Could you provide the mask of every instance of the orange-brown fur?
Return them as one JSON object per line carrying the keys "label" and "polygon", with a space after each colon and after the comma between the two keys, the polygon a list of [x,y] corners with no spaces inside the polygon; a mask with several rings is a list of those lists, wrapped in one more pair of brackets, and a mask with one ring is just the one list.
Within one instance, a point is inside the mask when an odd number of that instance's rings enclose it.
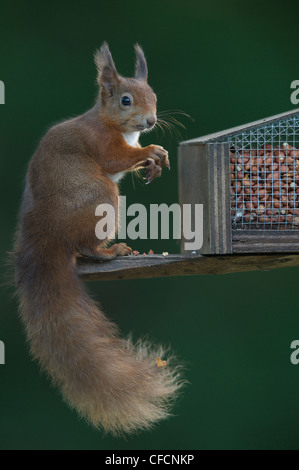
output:
{"label": "orange-brown fur", "polygon": [[[144,343],[134,344],[119,337],[116,326],[107,319],[97,305],[88,297],[76,273],[76,257],[81,254],[107,259],[130,253],[131,249],[124,244],[116,244],[109,248],[104,248],[110,237],[100,243],[95,234],[95,208],[102,203],[111,203],[118,212],[118,187],[110,176],[123,171],[127,172],[139,167],[146,167],[149,181],[160,174],[162,166],[169,166],[168,154],[162,147],[154,145],[142,148],[137,143],[135,148],[126,142],[122,133],[141,131],[147,118],[153,124],[156,118],[156,97],[147,83],[147,66],[142,50],[136,45],[137,60],[135,77],[127,80],[117,74],[107,43],[95,55],[100,89],[100,96],[95,106],[85,114],[52,127],[42,140],[29,165],[15,246],[15,267],[20,303],[20,314],[25,326],[32,353],[60,388],[66,401],[92,424],[112,433],[125,433],[148,427],[167,415],[168,404],[180,387],[176,369],[156,367],[156,360],[161,354],[161,350],[153,350]],[[133,104],[127,109],[119,103],[124,92],[132,96]]]}

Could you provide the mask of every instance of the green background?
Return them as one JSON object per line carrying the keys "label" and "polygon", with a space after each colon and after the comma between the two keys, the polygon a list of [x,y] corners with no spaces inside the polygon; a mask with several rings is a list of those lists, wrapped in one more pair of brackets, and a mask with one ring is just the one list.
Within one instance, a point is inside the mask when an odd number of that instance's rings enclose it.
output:
{"label": "green background", "polygon": [[[159,143],[169,150],[172,167],[170,172],[164,171],[161,179],[147,186],[129,176],[121,184],[121,193],[127,195],[128,203],[177,202],[177,145],[181,141],[296,108],[290,101],[290,83],[299,78],[299,59],[298,6],[293,2],[246,2],[153,0],[149,2],[140,1],[24,2],[0,3],[0,78],[6,85],[6,104],[0,106],[1,201],[1,259],[4,283],[7,271],[5,266],[6,252],[11,245],[27,164],[41,137],[52,123],[82,113],[92,105],[97,93],[92,53],[104,40],[108,41],[119,72],[124,75],[132,75],[134,61],[133,44],[138,41],[144,48],[148,61],[150,83],[158,95],[159,111],[179,109],[192,116],[193,120],[177,116],[188,127],[178,136],[154,131],[142,139],[142,144]],[[104,311],[119,324],[124,335],[133,332],[134,338],[146,335],[173,348],[186,364],[186,376],[189,382],[177,404],[172,418],[158,425],[155,429],[124,440],[112,438],[92,429],[64,404],[59,396],[29,357],[12,290],[3,286],[1,294],[0,337],[6,348],[6,364],[0,366],[0,449],[299,449],[298,432],[299,413],[298,404],[299,367],[290,363],[290,342],[299,338],[298,309],[298,268],[273,271],[216,276],[179,277],[170,279],[141,280],[88,283],[88,287],[95,298],[101,301]],[[178,252],[180,247],[173,241],[149,241],[134,242],[133,247],[139,251]]]}

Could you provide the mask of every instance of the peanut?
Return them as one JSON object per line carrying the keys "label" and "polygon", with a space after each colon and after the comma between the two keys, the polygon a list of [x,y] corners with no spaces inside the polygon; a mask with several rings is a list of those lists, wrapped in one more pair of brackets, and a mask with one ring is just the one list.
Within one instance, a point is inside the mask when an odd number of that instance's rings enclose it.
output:
{"label": "peanut", "polygon": [[241,152],[232,148],[230,154],[230,167],[232,210],[238,221],[257,224],[271,224],[285,224],[276,228],[284,229],[299,224],[299,150],[284,142],[281,148],[267,144],[258,150],[251,149]]}

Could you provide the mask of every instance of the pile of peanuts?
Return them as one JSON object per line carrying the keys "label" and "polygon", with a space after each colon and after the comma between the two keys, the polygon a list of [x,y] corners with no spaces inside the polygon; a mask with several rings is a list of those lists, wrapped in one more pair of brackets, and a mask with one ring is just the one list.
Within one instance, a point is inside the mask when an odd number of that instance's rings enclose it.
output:
{"label": "pile of peanuts", "polygon": [[266,224],[272,228],[299,228],[299,149],[293,147],[286,142],[280,147],[274,147],[268,144],[262,149],[257,150],[251,149],[241,151],[231,147],[230,158],[231,199],[232,217],[235,225],[242,224],[253,226],[263,225],[266,229]]}

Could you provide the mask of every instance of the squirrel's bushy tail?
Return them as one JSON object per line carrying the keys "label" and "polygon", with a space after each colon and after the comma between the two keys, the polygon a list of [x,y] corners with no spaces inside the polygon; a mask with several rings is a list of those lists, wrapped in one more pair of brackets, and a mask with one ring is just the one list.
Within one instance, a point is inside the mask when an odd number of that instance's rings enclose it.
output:
{"label": "squirrel's bushy tail", "polygon": [[157,367],[156,361],[161,352],[153,350],[141,342],[135,346],[119,337],[115,325],[106,318],[103,313],[85,292],[83,286],[76,273],[76,267],[72,254],[68,255],[57,247],[47,247],[43,245],[40,250],[35,246],[19,247],[16,253],[16,272],[21,316],[25,326],[33,355],[52,378],[54,382],[61,390],[66,401],[92,424],[114,434],[126,433],[151,427],[151,425],[167,416],[169,405],[173,400],[181,386],[178,370],[167,367]]}

